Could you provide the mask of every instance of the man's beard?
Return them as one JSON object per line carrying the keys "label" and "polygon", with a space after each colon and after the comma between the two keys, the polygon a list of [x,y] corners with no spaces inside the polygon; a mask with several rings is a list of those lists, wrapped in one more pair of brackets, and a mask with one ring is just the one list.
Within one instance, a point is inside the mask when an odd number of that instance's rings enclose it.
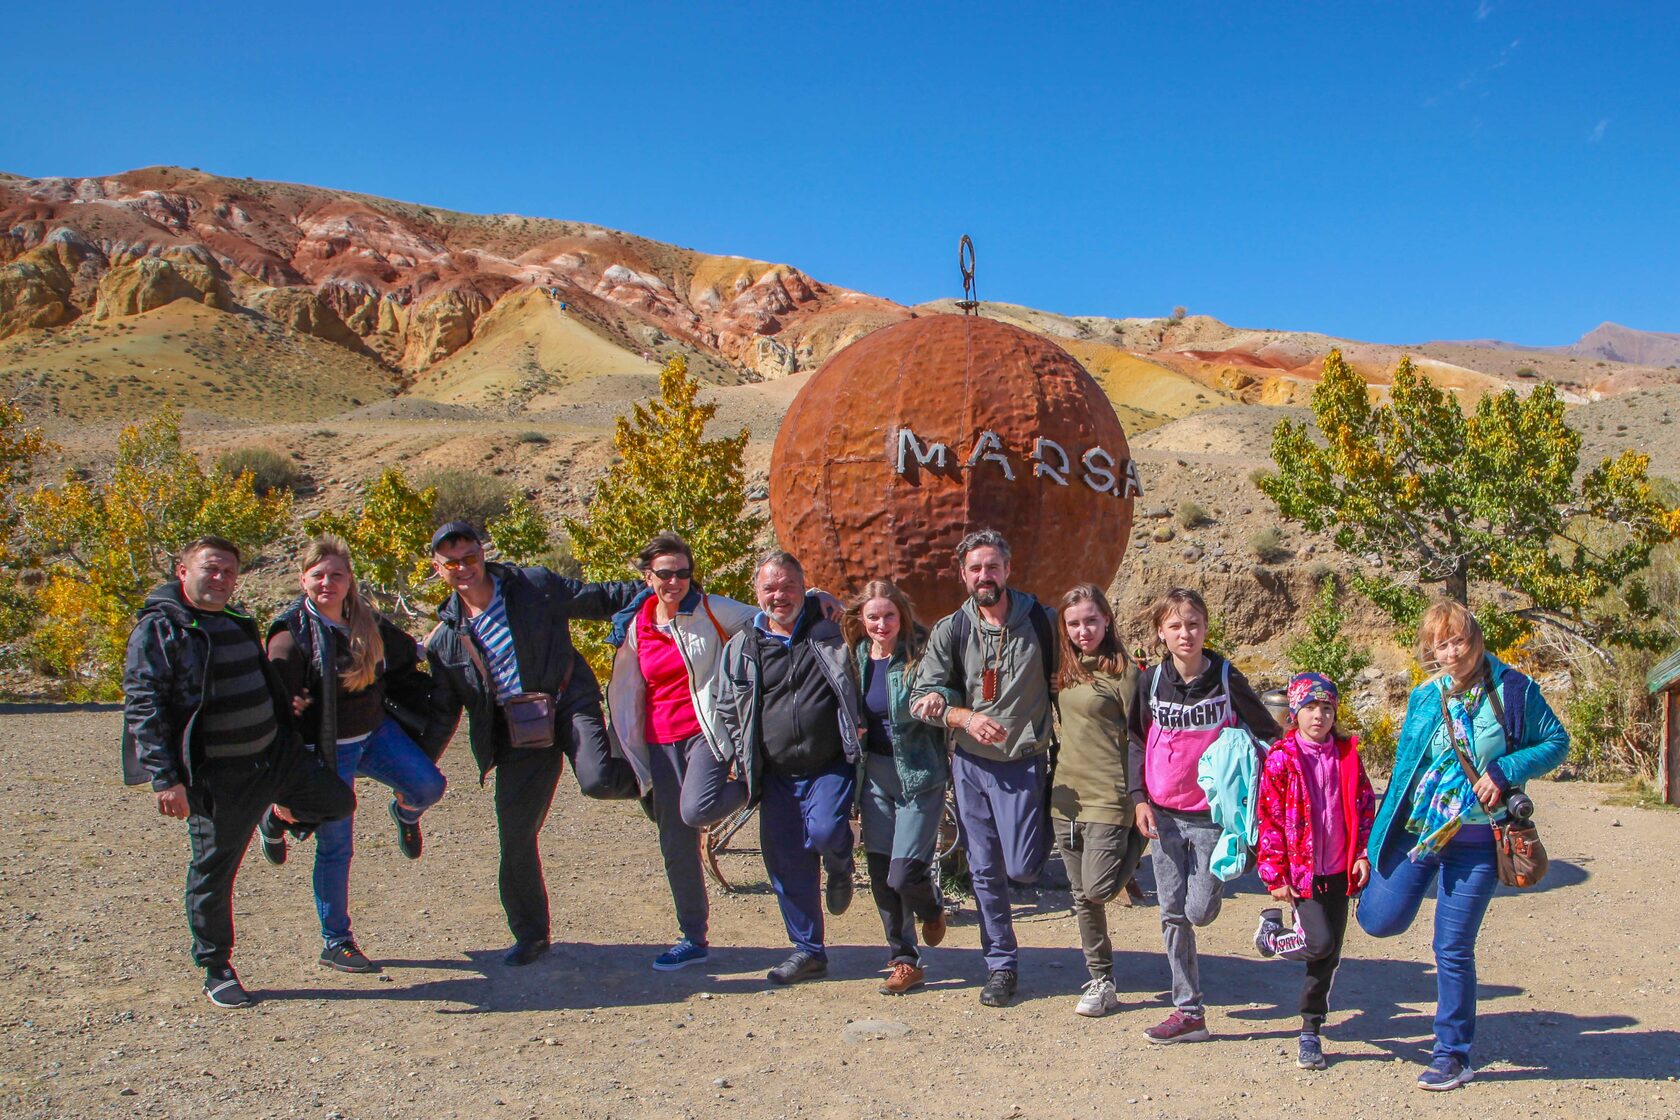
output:
{"label": "man's beard", "polygon": [[1003,588],[995,585],[979,585],[971,593],[971,597],[979,606],[991,606],[999,602],[1003,594]]}

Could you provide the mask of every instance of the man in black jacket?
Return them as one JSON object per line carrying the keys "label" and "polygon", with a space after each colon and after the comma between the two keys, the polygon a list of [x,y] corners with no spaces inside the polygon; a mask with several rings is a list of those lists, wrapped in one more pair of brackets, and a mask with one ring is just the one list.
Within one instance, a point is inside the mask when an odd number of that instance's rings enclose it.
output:
{"label": "man in black jacket", "polygon": [[[500,842],[499,892],[515,941],[503,959],[514,967],[531,963],[549,949],[550,912],[537,841],[565,761],[570,759],[583,794],[598,799],[632,798],[639,788],[626,760],[614,755],[604,726],[601,689],[592,670],[572,644],[568,625],[574,620],[609,620],[646,587],[642,580],[588,584],[542,568],[486,563],[479,533],[462,521],[438,528],[431,543],[433,567],[453,592],[440,609],[440,623],[426,641],[434,683],[430,717],[422,746],[436,758],[466,710],[470,743],[482,779],[496,768],[495,802]],[[545,694],[556,710],[553,740],[546,748],[515,748],[509,734],[505,702],[522,694]]]}
{"label": "man in black jacket", "polygon": [[127,784],[150,782],[160,814],[187,821],[192,853],[185,896],[195,962],[205,970],[204,991],[211,1002],[224,1007],[244,1007],[253,1002],[229,964],[234,940],[232,897],[235,876],[260,818],[272,802],[284,803],[299,824],[317,824],[349,816],[355,807],[352,790],[312,752],[305,749],[293,730],[291,701],[266,657],[254,620],[228,605],[239,576],[240,556],[236,545],[218,537],[203,537],[183,548],[173,581],[154,590],[142,608],[128,642],[124,673],[124,774]]}

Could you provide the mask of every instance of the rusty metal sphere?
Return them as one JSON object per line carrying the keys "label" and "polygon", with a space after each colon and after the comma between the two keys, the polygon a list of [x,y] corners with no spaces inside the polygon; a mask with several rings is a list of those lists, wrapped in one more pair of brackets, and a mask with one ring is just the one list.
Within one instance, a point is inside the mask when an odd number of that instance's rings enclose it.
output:
{"label": "rusty metal sphere", "polygon": [[780,545],[800,557],[811,583],[839,594],[855,594],[869,578],[891,579],[908,593],[925,623],[953,610],[964,598],[952,554],[967,532],[992,527],[1007,536],[1013,552],[1011,583],[1052,604],[1073,584],[1090,580],[1106,588],[1124,556],[1132,520],[1136,477],[1123,427],[1098,383],[1068,354],[1049,340],[1012,325],[971,315],[926,315],[877,330],[833,356],[803,386],[784,419],[772,452],[770,507]]}

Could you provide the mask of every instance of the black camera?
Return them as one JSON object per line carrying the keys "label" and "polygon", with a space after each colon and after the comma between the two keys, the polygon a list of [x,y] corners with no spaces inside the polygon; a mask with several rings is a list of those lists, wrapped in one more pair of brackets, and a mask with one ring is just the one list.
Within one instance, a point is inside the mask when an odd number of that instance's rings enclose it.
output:
{"label": "black camera", "polygon": [[1504,802],[1507,813],[1512,820],[1525,821],[1532,817],[1534,810],[1534,804],[1532,800],[1522,789],[1513,787],[1506,794]]}

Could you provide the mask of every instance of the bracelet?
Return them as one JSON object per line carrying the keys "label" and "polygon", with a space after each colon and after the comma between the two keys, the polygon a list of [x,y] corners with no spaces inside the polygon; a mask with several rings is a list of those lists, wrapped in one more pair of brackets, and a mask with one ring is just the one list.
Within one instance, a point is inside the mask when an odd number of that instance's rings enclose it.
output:
{"label": "bracelet", "polygon": [[972,721],[977,713],[971,709],[968,715],[963,722],[962,728],[965,733],[972,735],[971,727]]}

